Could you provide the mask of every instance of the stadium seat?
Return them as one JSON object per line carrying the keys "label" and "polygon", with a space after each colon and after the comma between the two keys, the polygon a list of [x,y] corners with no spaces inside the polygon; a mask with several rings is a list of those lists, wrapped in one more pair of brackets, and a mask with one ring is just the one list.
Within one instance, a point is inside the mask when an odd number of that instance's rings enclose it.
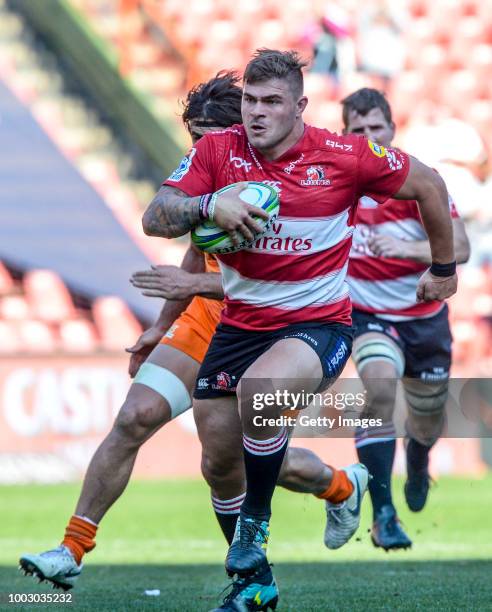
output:
{"label": "stadium seat", "polygon": [[327,75],[316,73],[307,73],[305,76],[305,81],[304,94],[309,98],[309,103],[307,108],[311,110],[320,106],[330,100],[334,100],[338,98],[337,91],[337,87],[333,80]]}
{"label": "stadium seat", "polygon": [[15,322],[0,320],[0,354],[5,355],[20,352],[23,348]]}
{"label": "stadium seat", "polygon": [[333,132],[341,133],[342,125],[341,105],[336,102],[331,102],[327,101],[315,110],[315,114],[313,118],[313,124],[320,127],[327,129]]}
{"label": "stadium seat", "polygon": [[68,290],[59,276],[51,270],[34,270],[27,273],[24,277],[23,282],[25,293],[33,315],[41,320],[53,323],[69,319],[74,317],[76,313],[70,294]]}
{"label": "stadium seat", "polygon": [[93,324],[89,321],[84,319],[77,319],[62,322],[59,331],[61,346],[62,350],[72,353],[90,353],[95,351],[98,347],[98,341],[96,331]]}
{"label": "stadium seat", "polygon": [[252,29],[250,41],[253,49],[264,47],[275,49],[284,49],[288,47],[288,43],[284,26],[281,20],[275,19],[269,19],[261,22],[257,28]]}
{"label": "stadium seat", "polygon": [[13,320],[23,320],[29,318],[31,315],[31,311],[30,306],[25,297],[20,295],[9,295],[0,299],[0,319]]}
{"label": "stadium seat", "polygon": [[[480,44],[473,48],[470,56],[468,66],[470,70],[472,70],[477,79],[481,81],[490,82],[492,71],[492,44]],[[488,93],[492,93],[491,89]]]}
{"label": "stadium seat", "polygon": [[449,69],[449,64],[446,49],[441,45],[433,43],[425,46],[422,50],[416,57],[416,68],[424,80],[426,96],[430,93],[434,93],[435,85],[443,78],[445,78],[445,74]]}
{"label": "stadium seat", "polygon": [[434,24],[445,21],[447,29],[450,29],[450,24],[453,24],[453,29],[457,23],[463,16],[463,0],[434,0],[428,2],[428,16]]}
{"label": "stadium seat", "polygon": [[468,66],[469,60],[474,48],[480,44],[487,42],[486,29],[481,19],[474,17],[466,17],[459,20],[453,29],[453,36],[450,44],[449,53],[449,59],[456,67],[465,68]]}
{"label": "stadium seat", "polygon": [[486,90],[487,83],[480,82],[472,72],[468,70],[460,70],[450,74],[448,78],[442,80],[440,84],[439,99],[442,105],[449,108],[457,116],[466,119],[468,111],[473,101],[483,95]]}
{"label": "stadium seat", "polygon": [[238,44],[240,31],[236,24],[230,20],[220,19],[212,22],[206,36],[212,41],[219,46],[229,46],[234,47]]}
{"label": "stadium seat", "polygon": [[408,0],[407,8],[410,14],[413,19],[417,19],[426,16],[428,8],[428,3],[424,0]]}
{"label": "stadium seat", "polygon": [[422,95],[425,87],[425,83],[421,73],[417,71],[405,71],[396,78],[391,84],[389,94],[389,98],[392,105],[393,115],[398,123],[405,122],[414,114],[417,102],[423,100]]}
{"label": "stadium seat", "polygon": [[18,326],[19,335],[24,349],[28,352],[43,353],[51,353],[55,352],[58,346],[54,333],[50,327],[44,322],[36,320],[27,320],[23,321],[19,321]]}
{"label": "stadium seat", "polygon": [[412,51],[407,55],[411,55],[417,53],[427,45],[435,42],[435,27],[432,21],[426,17],[421,17],[413,21],[405,34],[407,48]]}
{"label": "stadium seat", "polygon": [[120,351],[129,346],[133,345],[137,338],[142,332],[142,327],[124,302],[120,298],[113,296],[96,298],[92,308],[94,320],[101,340],[101,344],[104,349],[112,351]]}

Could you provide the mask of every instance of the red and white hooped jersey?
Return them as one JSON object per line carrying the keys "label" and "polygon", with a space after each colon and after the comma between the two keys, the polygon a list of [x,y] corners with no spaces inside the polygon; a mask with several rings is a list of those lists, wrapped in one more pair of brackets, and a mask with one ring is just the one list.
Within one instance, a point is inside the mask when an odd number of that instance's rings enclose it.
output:
{"label": "red and white hooped jersey", "polygon": [[272,228],[249,248],[236,253],[217,256],[223,277],[225,304],[221,319],[223,323],[250,330],[270,330],[305,321],[326,321],[351,324],[351,306],[346,276],[353,229],[353,219],[358,200],[364,193],[381,203],[396,193],[405,181],[409,167],[408,155],[395,150],[380,147],[356,135],[339,136],[326,130],[306,126],[302,138],[281,157],[272,162],[267,160],[249,144],[243,126],[237,125],[225,130],[207,134],[193,147],[177,169],[163,184],[178,188],[190,196],[206,194],[238,181],[258,181],[272,185],[280,195],[280,216]]}
{"label": "red and white hooped jersey", "polygon": [[[350,294],[354,308],[377,315],[389,320],[398,321],[432,316],[441,309],[443,303],[439,301],[416,303],[416,291],[419,278],[429,266],[412,260],[380,257],[373,254],[368,247],[368,239],[377,234],[389,235],[399,240],[412,241],[427,240],[427,235],[423,226],[416,200],[400,200],[390,199],[381,205],[369,197],[365,196],[360,199],[355,219],[356,227],[353,238],[347,277],[350,288]],[[459,217],[453,201],[449,196],[450,213],[453,218]]]}

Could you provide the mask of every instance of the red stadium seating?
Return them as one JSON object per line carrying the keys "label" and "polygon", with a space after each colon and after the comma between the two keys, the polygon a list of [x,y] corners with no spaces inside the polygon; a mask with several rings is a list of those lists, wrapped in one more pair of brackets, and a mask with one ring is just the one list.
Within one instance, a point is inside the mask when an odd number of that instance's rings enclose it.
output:
{"label": "red stadium seating", "polygon": [[23,347],[16,324],[10,321],[7,321],[0,319],[0,354],[4,355],[16,353],[21,351]]}
{"label": "red stadium seating", "polygon": [[41,321],[33,320],[26,320],[24,321],[19,321],[18,326],[19,335],[22,343],[23,349],[28,352],[43,353],[52,353],[56,351],[58,347],[55,334],[47,324]]}
{"label": "red stadium seating", "polygon": [[[468,62],[468,67],[479,81],[490,84],[492,73],[492,44],[480,44],[472,49]],[[488,98],[492,93],[492,89],[488,88]]]}
{"label": "red stadium seating", "polygon": [[75,316],[75,309],[70,295],[66,287],[63,282],[57,274],[49,270],[35,270],[26,273],[23,281],[26,297],[30,305],[33,315],[42,320],[49,322],[60,322]]}
{"label": "red stadium seating", "polygon": [[417,104],[423,99],[422,94],[425,88],[425,82],[421,73],[417,71],[406,71],[397,77],[393,82],[390,89],[390,98],[392,102],[392,110],[397,124],[405,123],[413,116]]}
{"label": "red stadium seating", "polygon": [[13,320],[23,320],[29,318],[31,315],[30,305],[24,296],[18,295],[12,295],[10,296],[6,296],[0,299],[0,319]]}
{"label": "red stadium seating", "polygon": [[487,42],[487,35],[485,26],[481,19],[474,17],[466,17],[457,21],[453,30],[453,34],[449,50],[449,57],[451,62],[458,68],[466,68],[473,50],[477,45]]}
{"label": "red stadium seating", "polygon": [[93,324],[89,321],[84,319],[78,319],[61,322],[59,331],[61,348],[70,353],[90,353],[95,351],[98,347],[98,341],[96,331]]}
{"label": "red stadium seating", "polygon": [[133,345],[137,338],[142,332],[142,328],[125,303],[119,297],[103,297],[95,300],[93,307],[93,313],[94,319],[101,341],[103,348],[110,350],[116,350],[120,351],[124,348]]}
{"label": "red stadium seating", "polygon": [[448,78],[441,80],[440,87],[439,97],[441,104],[451,110],[455,116],[466,119],[469,108],[473,101],[485,94],[487,83],[480,82],[473,73],[467,70],[462,70],[451,73]]}

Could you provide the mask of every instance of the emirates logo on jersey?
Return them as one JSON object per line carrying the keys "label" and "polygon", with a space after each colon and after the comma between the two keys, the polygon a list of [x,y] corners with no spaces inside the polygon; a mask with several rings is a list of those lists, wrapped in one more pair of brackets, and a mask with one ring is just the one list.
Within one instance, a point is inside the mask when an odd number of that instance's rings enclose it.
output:
{"label": "emirates logo on jersey", "polygon": [[310,238],[305,238],[281,235],[283,224],[274,222],[272,225],[271,232],[267,235],[258,239],[252,244],[250,248],[266,251],[275,252],[295,252],[310,251],[312,248],[312,244],[313,240]]}
{"label": "emirates logo on jersey", "polygon": [[331,185],[331,181],[325,178],[324,171],[321,166],[310,166],[306,172],[307,178],[300,181],[301,186],[326,186]]}

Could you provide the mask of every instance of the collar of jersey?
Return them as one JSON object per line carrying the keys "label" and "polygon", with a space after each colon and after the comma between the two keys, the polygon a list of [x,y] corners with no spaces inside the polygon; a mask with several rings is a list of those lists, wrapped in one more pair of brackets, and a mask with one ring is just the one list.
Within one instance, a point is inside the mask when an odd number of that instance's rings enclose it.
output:
{"label": "collar of jersey", "polygon": [[[306,139],[310,127],[308,124],[304,124],[304,131],[302,135],[298,141],[293,145],[284,153],[280,156],[274,160],[269,160],[267,159],[247,140],[249,146],[254,153],[254,154],[263,165],[263,163],[270,164],[276,164],[280,162],[284,162],[289,161],[292,159],[297,159],[300,153],[302,152],[305,139]],[[245,130],[246,140],[247,138],[246,132]]]}

